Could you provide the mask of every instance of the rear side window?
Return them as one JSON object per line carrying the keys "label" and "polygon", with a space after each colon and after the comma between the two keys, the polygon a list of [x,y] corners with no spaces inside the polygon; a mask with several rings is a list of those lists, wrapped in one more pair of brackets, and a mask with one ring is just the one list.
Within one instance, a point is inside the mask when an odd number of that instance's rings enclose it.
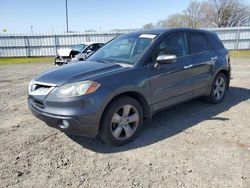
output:
{"label": "rear side window", "polygon": [[209,50],[209,46],[208,41],[204,34],[200,33],[190,33],[189,36],[189,44],[190,54],[194,54],[204,52]]}
{"label": "rear side window", "polygon": [[209,34],[207,35],[211,44],[212,44],[214,49],[218,50],[222,49],[226,49],[225,48],[223,44],[219,38],[217,34],[213,33],[211,34]]}

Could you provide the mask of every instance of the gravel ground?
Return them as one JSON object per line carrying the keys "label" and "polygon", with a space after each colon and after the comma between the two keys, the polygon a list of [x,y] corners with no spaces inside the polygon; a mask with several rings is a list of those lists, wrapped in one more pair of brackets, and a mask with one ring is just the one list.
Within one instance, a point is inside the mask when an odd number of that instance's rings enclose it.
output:
{"label": "gravel ground", "polygon": [[31,115],[26,103],[28,82],[37,74],[53,66],[52,63],[41,63],[10,65],[0,65],[0,115],[1,119],[0,130],[0,187],[114,187],[246,187],[250,187],[250,59],[244,58],[233,58],[232,63],[232,75],[231,86],[223,103],[216,105],[209,105],[197,99],[162,112],[155,115],[151,123],[147,125],[135,141],[125,146],[119,147],[111,147],[104,144],[101,140],[73,136],[69,137],[57,130],[49,127]]}

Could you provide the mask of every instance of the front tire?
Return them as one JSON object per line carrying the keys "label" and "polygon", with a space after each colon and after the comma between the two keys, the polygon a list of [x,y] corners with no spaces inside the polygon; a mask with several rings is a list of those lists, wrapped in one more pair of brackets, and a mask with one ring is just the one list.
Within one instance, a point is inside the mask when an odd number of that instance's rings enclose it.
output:
{"label": "front tire", "polygon": [[126,144],[131,141],[136,137],[142,126],[143,122],[143,111],[141,105],[134,99],[130,97],[118,97],[120,98],[113,100],[109,106],[108,106],[103,115],[100,127],[100,136],[104,142],[105,142],[110,145],[114,145],[118,146]]}
{"label": "front tire", "polygon": [[218,73],[215,78],[212,84],[211,90],[209,95],[205,97],[206,102],[213,104],[215,104],[219,103],[223,100],[227,89],[228,81],[226,75],[222,73]]}

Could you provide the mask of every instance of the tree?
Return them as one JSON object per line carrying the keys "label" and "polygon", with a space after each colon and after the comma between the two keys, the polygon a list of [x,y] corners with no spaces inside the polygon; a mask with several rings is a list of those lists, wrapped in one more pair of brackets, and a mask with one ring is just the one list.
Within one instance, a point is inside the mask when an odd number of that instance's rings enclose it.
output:
{"label": "tree", "polygon": [[186,27],[195,28],[203,26],[203,20],[202,22],[204,7],[204,3],[201,2],[191,1],[187,9],[180,13],[170,15],[167,19],[160,20],[156,25],[158,27],[168,28],[171,27]]}
{"label": "tree", "polygon": [[[183,12],[175,14],[170,15],[165,19],[158,21],[155,27],[185,27],[194,28],[217,27],[231,27],[249,25],[250,19],[250,8],[249,4],[247,4],[239,0],[208,0],[200,2],[196,1],[191,1],[189,5]],[[145,27],[154,26],[151,22],[150,24],[146,24],[143,28]]]}
{"label": "tree", "polygon": [[167,19],[158,21],[157,26],[158,27],[164,28],[179,27],[188,27],[188,19],[185,14],[179,13],[178,14],[174,14],[169,16]]}
{"label": "tree", "polygon": [[207,7],[207,11],[205,13],[206,20],[210,26],[217,27],[228,27],[243,26],[249,24],[250,14],[250,9],[249,5],[243,3],[242,1],[238,0],[208,0],[206,3]]}
{"label": "tree", "polygon": [[187,27],[194,28],[204,27],[205,23],[205,17],[204,13],[206,10],[206,4],[203,2],[191,1],[187,9],[183,11],[183,15],[184,14],[186,19],[188,20]]}
{"label": "tree", "polygon": [[149,24],[145,24],[143,27],[143,29],[153,29],[155,27],[153,23],[147,23]]}
{"label": "tree", "polygon": [[85,30],[85,33],[94,33],[98,32],[94,29],[89,29]]}

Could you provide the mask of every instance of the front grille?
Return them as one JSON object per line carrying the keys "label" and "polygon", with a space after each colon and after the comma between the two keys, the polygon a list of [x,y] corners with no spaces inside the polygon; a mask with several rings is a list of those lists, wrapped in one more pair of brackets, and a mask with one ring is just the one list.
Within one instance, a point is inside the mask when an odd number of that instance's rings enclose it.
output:
{"label": "front grille", "polygon": [[53,84],[49,84],[36,82],[32,82],[29,87],[29,94],[32,95],[44,95],[44,96],[48,94],[49,92],[53,90],[54,86]]}
{"label": "front grille", "polygon": [[38,93],[47,93],[48,91],[51,87],[50,86],[46,86],[35,84],[34,86],[34,90],[32,90]]}

